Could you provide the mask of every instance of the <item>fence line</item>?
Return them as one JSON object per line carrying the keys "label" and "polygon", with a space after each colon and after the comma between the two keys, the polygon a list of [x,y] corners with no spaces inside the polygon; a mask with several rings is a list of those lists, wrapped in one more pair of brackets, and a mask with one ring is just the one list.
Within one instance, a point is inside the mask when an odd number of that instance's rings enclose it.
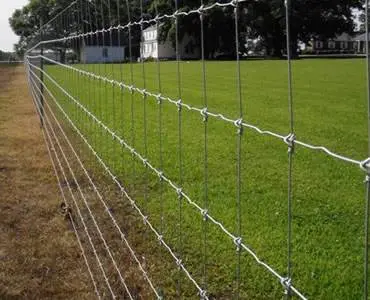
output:
{"label": "fence line", "polygon": [[[64,175],[64,171],[60,162],[60,160],[54,147],[50,140],[48,138],[44,130],[41,130],[42,134],[47,150],[49,158],[51,162],[54,173],[57,179],[59,189],[63,200],[65,204],[69,207],[69,203],[63,189],[62,185],[62,181],[58,173],[56,164],[53,157],[53,152],[55,157],[58,162],[58,167]],[[95,292],[98,298],[101,299],[101,296],[97,287],[97,284],[92,271],[89,263],[83,246],[73,218],[70,211],[67,210],[68,219],[70,220],[83,257],[90,277],[94,287]],[[37,98],[34,88],[29,79],[28,83],[31,90],[31,94],[34,106],[35,112],[39,115],[39,106],[36,100]]]}
{"label": "fence line", "polygon": [[[173,188],[177,195],[186,199],[188,203],[195,207],[203,217],[212,222],[213,224],[218,226],[226,235],[232,239],[238,249],[243,249],[249,253],[256,261],[256,262],[264,267],[272,274],[279,279],[281,283],[285,283],[286,279],[280,275],[272,268],[268,264],[264,262],[244,243],[240,237],[233,234],[219,221],[209,214],[207,210],[202,208],[187,195],[180,186],[179,186],[170,179],[165,176],[163,172],[155,167],[143,156],[139,153],[102,122],[66,91],[47,73],[32,63],[28,62],[30,66],[41,72],[68,97],[80,108],[95,122],[100,126],[108,133],[112,136],[112,138],[126,148],[146,166],[152,170],[157,175],[159,179],[167,183],[172,188]],[[306,299],[293,285],[288,287],[301,298]],[[40,81],[40,82],[45,88],[47,91],[47,86]],[[197,286],[201,293],[203,292],[197,283]],[[69,123],[73,124],[71,120],[69,118]],[[147,221],[148,217],[143,216]],[[67,119],[67,114],[64,115]]]}
{"label": "fence line", "polygon": [[[160,298],[154,286],[147,273],[144,269],[135,252],[122,231],[115,218],[111,212],[107,204],[104,200],[103,197],[96,186],[89,173],[85,167],[73,146],[67,135],[63,129],[60,123],[47,102],[46,101],[46,106],[55,121],[63,136],[64,137],[82,169],[84,172],[90,183],[104,207],[110,218],[112,222],[118,231],[122,240],[126,246],[129,250],[133,258],[137,263],[139,268],[142,272],[144,277],[147,281],[157,298]],[[33,80],[31,76],[32,83],[33,81],[34,86],[37,86]],[[32,75],[37,75],[33,73]],[[49,90],[48,91],[49,94]]]}
{"label": "fence line", "polygon": [[[98,264],[111,294],[112,298],[117,298],[113,290],[100,259],[93,242],[87,226],[77,202],[64,170],[58,156],[56,156],[59,165],[66,183],[70,192],[72,198],[81,221],[92,248]],[[78,182],[71,166],[67,157],[64,152],[54,131],[48,118],[46,116],[46,124],[44,124],[45,132],[48,139],[51,144],[53,142],[48,129],[46,128],[49,127],[65,162],[69,171],[73,178],[73,180],[77,186],[81,196],[84,200],[86,206],[89,207],[86,201],[85,196]],[[108,253],[111,253],[108,246],[105,241],[97,224],[94,222],[97,229]],[[123,284],[127,290],[129,295],[130,295],[130,299],[133,299],[129,292],[125,282],[123,278],[121,278]],[[116,265],[114,258],[110,254],[113,264]],[[93,217],[93,216],[89,208],[89,215]],[[40,103],[36,103],[37,107],[40,108]],[[31,81],[31,87],[35,87]],[[117,272],[121,273],[120,272],[117,266]],[[40,109],[37,113],[41,114]]]}
{"label": "fence line", "polygon": [[[104,280],[112,298],[121,296],[116,293],[97,251],[91,236],[92,229],[87,225],[81,212],[72,188],[68,181],[67,174],[71,175],[97,232],[125,290],[125,294],[132,300],[135,296],[125,278],[93,213],[69,157],[64,151],[53,125],[54,122],[93,189],[94,193],[103,206],[144,279],[157,299],[163,299],[162,293],[139,259],[139,255],[122,230],[98,188],[88,167],[82,160],[63,126],[63,121],[76,133],[129,202],[144,224],[166,252],[172,257],[179,270],[176,280],[176,294],[179,299],[183,293],[182,274],[190,281],[201,299],[212,299],[208,284],[208,250],[212,225],[236,246],[235,265],[235,283],[234,298],[241,298],[242,280],[241,258],[244,252],[280,282],[287,299],[295,296],[301,299],[307,299],[293,281],[293,268],[292,255],[293,241],[292,218],[294,152],[297,145],[315,152],[322,152],[332,158],[358,166],[366,173],[367,193],[365,212],[364,283],[363,296],[367,300],[368,288],[368,248],[370,180],[370,150],[366,159],[360,160],[337,153],[324,146],[301,141],[296,136],[293,103],[293,89],[291,29],[291,0],[285,0],[284,6],[286,32],[288,109],[289,134],[285,135],[263,129],[245,121],[248,117],[248,110],[244,111],[241,73],[240,28],[242,4],[251,2],[246,0],[219,1],[206,5],[200,0],[200,6],[194,9],[180,9],[176,0],[174,13],[160,14],[156,5],[154,18],[147,18],[143,9],[144,0],[140,0],[140,20],[132,21],[130,2],[126,0],[128,22],[121,25],[119,0],[116,0],[117,10],[117,20],[112,13],[111,0],[80,0],[73,2],[38,30],[35,35],[41,35],[59,21],[64,34],[62,38],[42,39],[26,52],[25,61],[30,90],[34,104],[42,122],[44,138],[63,199],[67,203],[58,170],[63,176]],[[261,134],[273,137],[285,143],[288,147],[287,176],[287,218],[286,271],[284,276],[261,258],[245,240],[242,228],[242,190],[245,183],[242,172],[243,154],[243,132],[245,128]],[[221,113],[208,111],[207,72],[205,61],[205,44],[204,15],[215,9],[232,9],[233,26],[235,37],[235,70],[237,119]],[[236,230],[231,230],[223,219],[214,217],[209,208],[209,168],[208,148],[209,122],[210,118],[235,126],[237,132],[235,152],[235,182],[236,186],[235,205]],[[134,83],[132,40],[136,30],[143,34],[145,27],[153,24],[158,32],[161,22],[167,20],[173,22],[174,28],[177,96],[173,98],[162,93],[160,58],[156,58],[158,92],[148,89],[143,50],[140,44],[141,77],[143,81],[143,89]],[[91,72],[48,57],[43,51],[44,47],[64,47],[72,52],[80,51],[80,47],[96,40],[98,46],[102,43],[103,51],[107,44],[113,47],[113,32],[118,32],[118,46],[122,46],[121,33],[128,34],[130,75],[130,82],[124,81],[122,75],[122,63],[120,69],[120,80],[114,79],[114,65],[111,66],[111,79],[107,74],[107,60],[104,55],[104,75],[100,75],[102,66],[94,67]],[[179,17],[199,16],[201,48],[202,98],[204,107],[193,106],[183,100],[179,27]],[[203,198],[190,196],[190,191],[184,191],[185,179],[183,167],[183,113],[185,109],[199,114],[203,121]],[[86,117],[90,128],[99,129],[100,133],[94,132],[95,142],[98,135],[112,137],[114,147],[118,146],[123,158],[124,150],[132,154],[132,173],[135,178],[135,159],[144,165],[143,183],[144,204],[140,205],[117,174],[116,166],[110,168],[95,144],[90,142],[87,134],[80,130],[77,121]],[[183,215],[183,200],[202,217],[202,256],[203,262],[201,280],[194,274],[184,258]],[[178,175],[176,180],[163,169],[162,138],[162,105],[163,101],[177,108],[177,161]],[[163,189],[164,185],[177,195],[177,242],[172,244],[164,237],[163,224]],[[159,103],[158,121],[160,158],[158,165],[148,158],[147,113],[147,98]],[[116,96],[120,96],[122,109],[123,90],[129,91],[131,100],[131,142],[124,134],[120,135],[116,125]],[[160,226],[155,226],[148,213],[148,171],[155,175],[160,185]],[[144,151],[138,151],[135,129],[134,97],[135,93],[143,99],[143,135]],[[112,88],[113,127],[104,119],[101,98],[94,87],[92,93],[89,80],[96,81],[101,88],[104,83],[104,99],[108,99],[108,87]],[[69,215],[97,297],[101,298],[96,279],[88,261],[83,242],[73,221]],[[77,83],[77,87],[66,87],[55,77],[50,74],[44,62],[70,72],[65,75],[67,80]],[[87,80],[89,101],[99,101],[97,113],[84,103],[81,96],[83,92],[81,78]],[[76,116],[71,116],[60,102],[57,95],[52,92],[54,88],[63,94],[75,111]],[[369,29],[367,24],[367,63],[368,77],[370,68]],[[90,9],[90,4],[95,7],[95,25]],[[57,107],[58,113],[49,105],[49,99]],[[368,0],[366,0],[366,16],[368,19]],[[369,113],[370,117],[370,94],[368,93]],[[115,88],[119,88],[119,95],[115,94]],[[58,119],[59,112],[63,116],[63,120]],[[68,27],[73,27],[73,32],[68,32]],[[142,237],[147,240],[147,230]],[[97,15],[101,14],[101,25]],[[228,266],[234,266],[233,262],[228,262]],[[102,144],[102,149],[110,146]],[[107,10],[106,18],[103,10]]]}
{"label": "fence line", "polygon": [[[56,104],[75,131],[79,134],[81,138],[86,144],[96,157],[103,167],[112,178],[119,187],[121,191],[129,200],[131,204],[140,215],[145,223],[153,232],[156,236],[159,241],[168,251],[174,259],[177,265],[184,271],[187,276],[194,284],[199,291],[199,293],[204,299],[208,299],[205,292],[201,288],[191,275],[184,265],[182,261],[177,257],[172,249],[168,246],[164,240],[162,235],[160,235],[153,225],[150,222],[148,216],[144,214],[133,199],[129,195],[123,186],[119,182],[116,177],[89,143],[69,117],[67,113],[64,111],[56,100],[54,96],[50,91],[45,84],[40,82]],[[29,71],[35,76],[39,79],[33,71]],[[41,70],[35,66],[29,63],[29,65]]]}

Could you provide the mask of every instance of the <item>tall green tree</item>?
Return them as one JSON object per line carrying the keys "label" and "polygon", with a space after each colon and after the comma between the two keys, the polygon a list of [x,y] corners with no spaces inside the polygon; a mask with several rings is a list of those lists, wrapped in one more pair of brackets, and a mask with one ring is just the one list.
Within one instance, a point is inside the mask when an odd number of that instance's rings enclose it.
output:
{"label": "tall green tree", "polygon": [[[206,58],[213,58],[216,52],[222,52],[230,54],[235,54],[235,31],[234,26],[235,20],[233,7],[229,6],[222,8],[217,8],[203,12],[204,36],[204,49]],[[195,39],[197,46],[201,45],[200,16],[198,13],[187,16],[178,16],[178,37],[180,42],[187,33]],[[167,14],[172,14],[175,10],[175,1],[161,0],[155,0],[151,2],[149,9],[151,16]],[[176,36],[176,23],[172,20],[167,20],[161,25],[160,36],[161,41],[168,40],[175,46]],[[178,1],[178,12],[187,12],[191,10],[200,8],[200,0],[189,0],[187,1]],[[204,1],[204,5],[210,5],[216,2],[227,2],[223,1],[210,0]],[[240,15],[244,10],[240,10]],[[240,6],[245,5],[242,2]]]}
{"label": "tall green tree", "polygon": [[[362,10],[362,0],[290,0],[290,11],[291,37],[292,53],[296,53],[298,41],[309,42],[311,38],[317,37],[322,38],[330,38],[335,36],[344,32],[353,33],[355,26],[352,16],[354,8]],[[285,43],[286,38],[285,9],[284,0],[258,0],[260,1],[248,4],[248,16],[247,21],[255,34],[261,36],[270,56],[281,56],[284,49],[286,48]]]}

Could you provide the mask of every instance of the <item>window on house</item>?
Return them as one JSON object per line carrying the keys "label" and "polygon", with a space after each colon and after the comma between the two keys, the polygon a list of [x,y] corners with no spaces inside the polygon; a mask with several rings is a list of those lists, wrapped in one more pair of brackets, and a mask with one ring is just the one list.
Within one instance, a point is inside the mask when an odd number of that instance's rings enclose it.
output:
{"label": "window on house", "polygon": [[348,42],[344,41],[343,40],[340,44],[340,48],[343,49],[347,49],[348,47]]}
{"label": "window on house", "polygon": [[315,48],[320,49],[324,48],[323,47],[323,42],[321,41],[316,41],[315,44]]}
{"label": "window on house", "polygon": [[331,49],[335,49],[336,47],[336,43],[333,41],[329,41],[328,44],[328,48]]}
{"label": "window on house", "polygon": [[157,49],[157,43],[153,43],[153,51],[156,51]]}
{"label": "window on house", "polygon": [[105,58],[109,57],[108,56],[108,48],[103,48],[102,51],[102,56]]}

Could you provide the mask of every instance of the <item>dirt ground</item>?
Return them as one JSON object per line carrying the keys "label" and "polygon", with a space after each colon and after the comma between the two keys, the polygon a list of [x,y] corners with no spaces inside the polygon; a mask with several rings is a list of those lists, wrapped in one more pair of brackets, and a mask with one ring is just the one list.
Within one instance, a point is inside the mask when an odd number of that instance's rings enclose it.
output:
{"label": "dirt ground", "polygon": [[61,201],[56,181],[40,129],[40,124],[32,104],[28,89],[23,66],[15,67],[0,67],[0,299],[90,299],[95,297],[91,292],[92,288],[86,270],[74,233],[69,229],[64,217],[57,212]]}

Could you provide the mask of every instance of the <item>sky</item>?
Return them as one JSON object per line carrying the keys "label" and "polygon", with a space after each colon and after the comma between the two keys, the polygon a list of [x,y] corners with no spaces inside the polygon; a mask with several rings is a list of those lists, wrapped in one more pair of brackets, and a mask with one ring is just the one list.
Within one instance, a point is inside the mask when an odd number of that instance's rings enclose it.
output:
{"label": "sky", "polygon": [[7,51],[13,51],[13,45],[18,41],[18,37],[14,34],[10,28],[8,20],[11,16],[14,10],[18,8],[22,8],[24,5],[28,3],[28,0],[1,0],[0,17],[0,50]]}

